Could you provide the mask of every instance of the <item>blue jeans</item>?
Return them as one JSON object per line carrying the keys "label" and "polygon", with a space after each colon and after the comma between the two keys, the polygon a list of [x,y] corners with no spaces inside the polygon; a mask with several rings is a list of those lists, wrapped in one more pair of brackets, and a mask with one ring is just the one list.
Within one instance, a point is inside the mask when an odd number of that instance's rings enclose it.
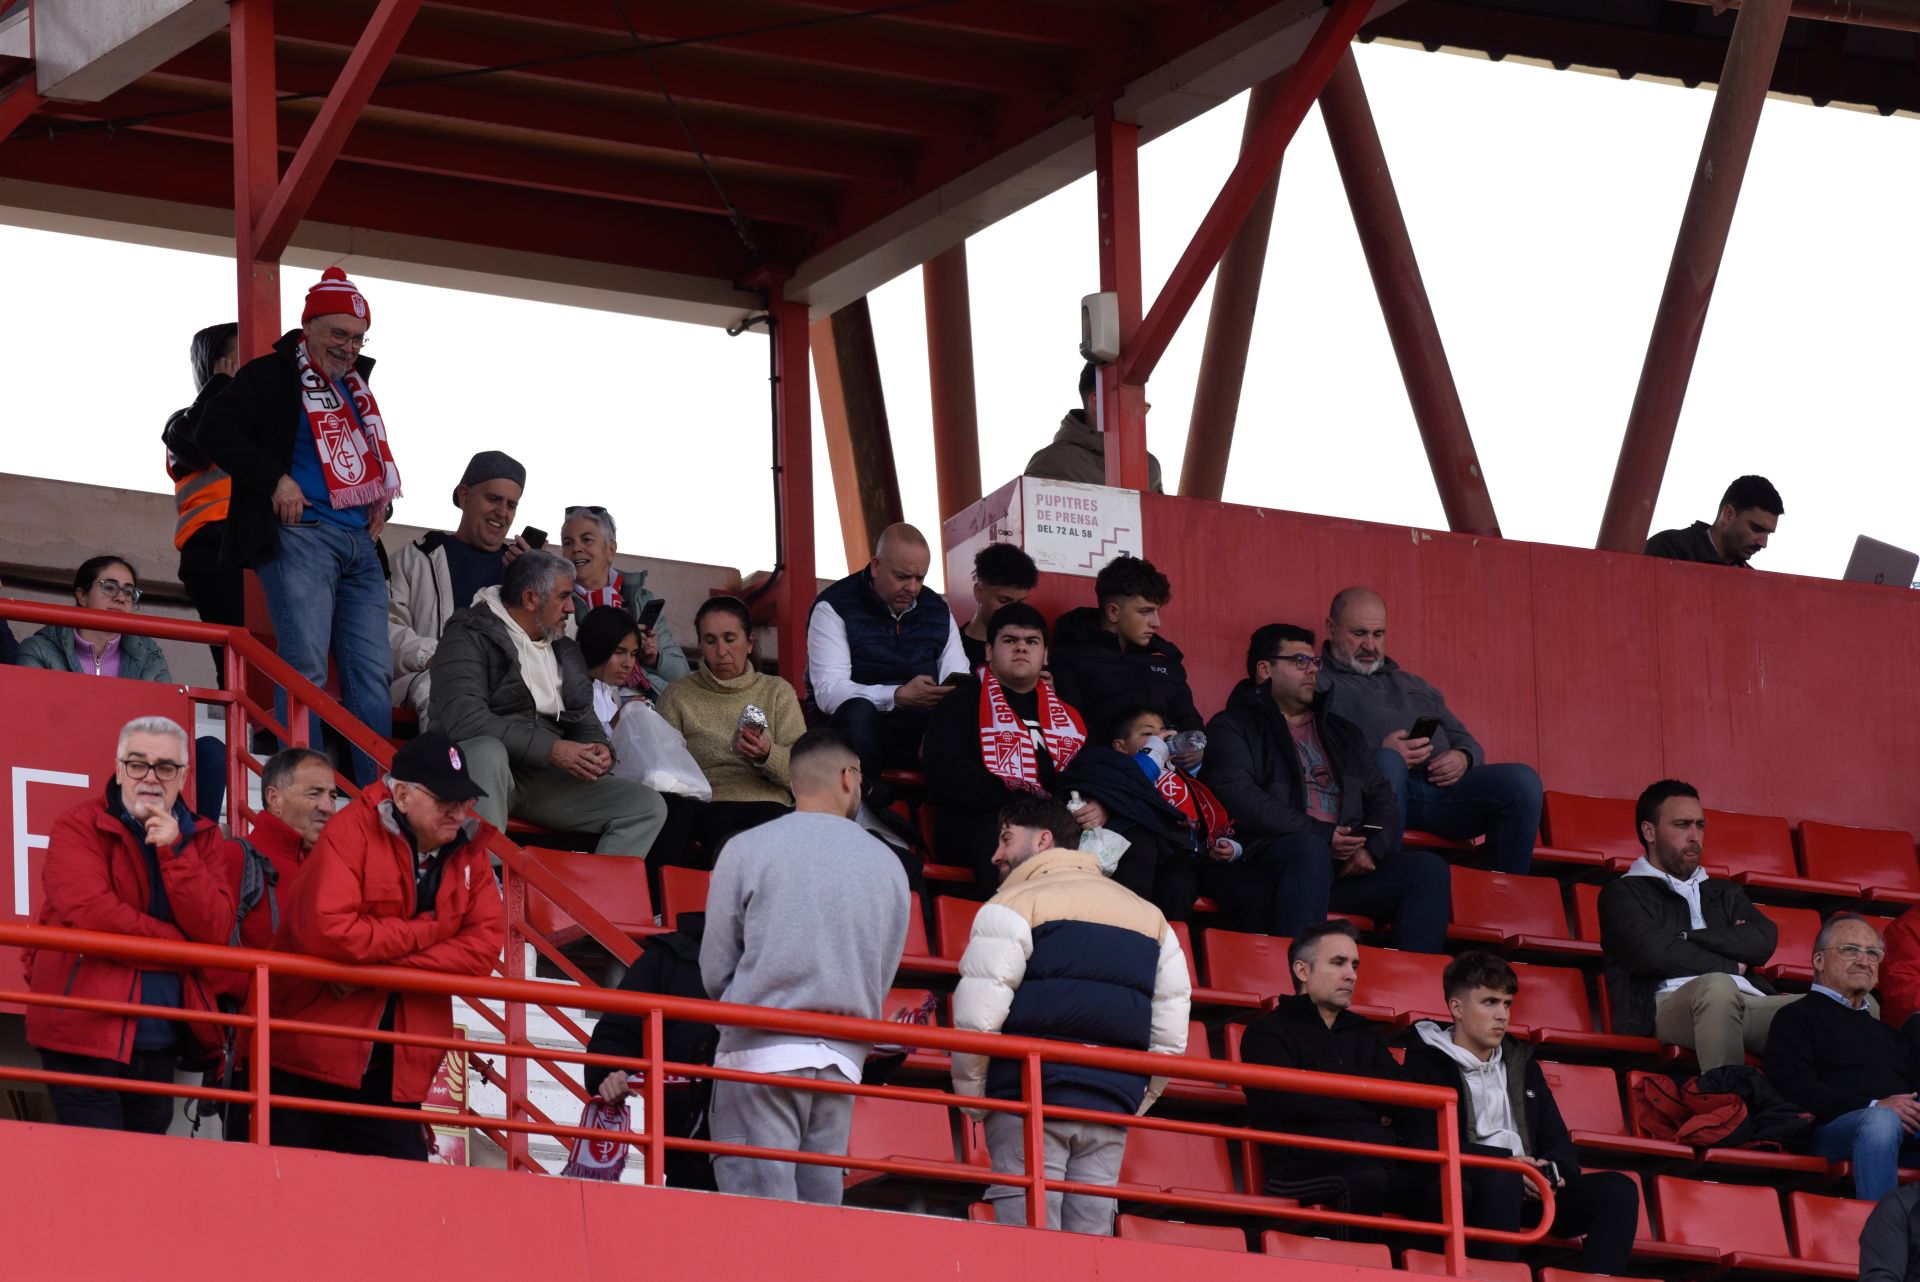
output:
{"label": "blue jeans", "polygon": [[1876,1201],[1895,1189],[1899,1165],[1920,1165],[1920,1139],[1907,1135],[1899,1117],[1889,1109],[1862,1108],[1815,1127],[1812,1139],[1812,1152],[1830,1161],[1851,1160],[1856,1199]]}
{"label": "blue jeans", "polygon": [[[391,734],[390,653],[387,630],[389,592],[368,530],[309,520],[298,525],[281,525],[279,547],[256,565],[276,634],[279,656],[316,686],[325,687],[330,649],[339,671],[342,703],[349,713],[382,738]],[[353,774],[362,787],[377,781],[377,770],[371,759],[357,750],[353,754]],[[283,722],[288,713],[285,692],[276,694],[276,712]],[[309,743],[318,746],[318,720],[309,723]]]}
{"label": "blue jeans", "polygon": [[1443,788],[1430,783],[1423,774],[1412,774],[1399,754],[1388,747],[1375,750],[1376,763],[1392,788],[1401,818],[1401,837],[1408,826],[1460,841],[1484,835],[1495,871],[1524,876],[1530,868],[1542,810],[1542,784],[1535,770],[1523,764],[1490,764],[1471,766],[1455,784]]}
{"label": "blue jeans", "polygon": [[1393,922],[1392,942],[1402,950],[1435,953],[1442,951],[1450,912],[1450,867],[1434,852],[1403,850],[1379,859],[1377,869],[1369,874],[1335,878],[1331,843],[1319,831],[1255,841],[1240,860],[1226,864],[1207,859],[1199,870],[1204,890],[1218,901],[1233,928],[1293,938],[1307,926],[1325,920],[1330,910]]}

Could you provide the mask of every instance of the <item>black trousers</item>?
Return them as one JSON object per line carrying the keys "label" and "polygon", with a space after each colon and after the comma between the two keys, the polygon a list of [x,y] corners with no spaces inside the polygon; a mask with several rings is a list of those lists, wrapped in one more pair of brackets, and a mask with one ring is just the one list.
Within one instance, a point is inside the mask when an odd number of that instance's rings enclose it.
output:
{"label": "black trousers", "polygon": [[883,713],[868,700],[855,698],[840,705],[830,718],[831,727],[845,737],[860,759],[864,793],[872,805],[883,806],[892,800],[892,790],[882,783],[881,772],[888,768],[919,770],[921,745],[930,716],[930,710],[902,707]]}
{"label": "black trousers", "polygon": [[[1616,1171],[1595,1171],[1571,1177],[1555,1193],[1556,1214],[1551,1230],[1556,1237],[1585,1237],[1583,1249],[1567,1266],[1578,1271],[1615,1275],[1626,1273],[1638,1224],[1639,1198],[1632,1179]],[[1478,1227],[1516,1231],[1539,1220],[1539,1203],[1523,1197],[1523,1178],[1516,1172],[1467,1167],[1462,1174],[1467,1222]],[[1518,1260],[1519,1247],[1505,1243],[1470,1243],[1470,1253],[1482,1259]],[[1437,1190],[1431,1202],[1431,1212],[1438,1214]]]}
{"label": "black trousers", "polygon": [[[430,1145],[424,1121],[403,1121],[325,1113],[285,1107],[273,1110],[270,1139],[277,1145],[426,1162]],[[375,1042],[367,1071],[359,1088],[347,1088],[276,1069],[272,1073],[273,1094],[307,1099],[368,1104],[418,1110],[421,1105],[393,1100],[393,1046]]]}
{"label": "black trousers", "polygon": [[[656,910],[660,901],[660,870],[665,867],[687,867],[711,871],[721,845],[734,834],[771,821],[789,812],[789,807],[775,802],[707,802],[677,794],[663,794],[667,807],[667,819],[645,858]],[[701,848],[697,853],[688,848],[696,842]]]}
{"label": "black trousers", "polygon": [[[244,626],[244,571],[220,568],[219,560],[225,522],[215,522],[199,528],[180,551],[179,575],[196,612],[203,621],[234,626]],[[217,683],[224,689],[224,647],[212,645]]]}
{"label": "black trousers", "polygon": [[[126,1092],[100,1087],[48,1084],[48,1091],[58,1123],[63,1125],[163,1135],[169,1128],[175,1113],[176,1100],[173,1096]],[[179,1053],[175,1047],[132,1051],[130,1062],[44,1050],[40,1052],[46,1070],[152,1082],[171,1082]]]}

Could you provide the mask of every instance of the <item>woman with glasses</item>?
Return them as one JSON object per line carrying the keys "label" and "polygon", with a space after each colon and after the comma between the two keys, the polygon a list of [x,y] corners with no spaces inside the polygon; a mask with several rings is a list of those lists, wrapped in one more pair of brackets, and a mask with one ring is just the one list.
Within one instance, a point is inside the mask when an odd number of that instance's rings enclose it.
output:
{"label": "woman with glasses", "polygon": [[[172,678],[160,647],[152,638],[96,628],[76,629],[62,625],[46,625],[20,644],[19,666],[103,676],[120,676],[128,679],[170,682]],[[75,606],[113,613],[134,614],[142,595],[136,572],[125,559],[105,554],[88,559],[76,571],[73,588]]]}
{"label": "woman with glasses", "polygon": [[[561,534],[562,554],[575,568],[575,621],[585,617],[590,610],[604,605],[621,608],[638,622],[644,619],[649,603],[660,599],[646,588],[646,570],[621,571],[613,565],[617,549],[615,520],[604,506],[568,506]],[[639,659],[627,684],[632,688],[652,687],[654,694],[689,673],[691,666],[662,617],[640,630]]]}
{"label": "woman with glasses", "polygon": [[[18,666],[86,675],[168,683],[175,681],[159,645],[151,637],[94,627],[73,628],[62,625],[46,625],[20,644]],[[135,614],[142,596],[136,571],[123,557],[103,555],[88,559],[76,571],[73,584],[74,604],[85,609],[120,614]],[[225,749],[221,740],[207,735],[196,741],[196,807],[199,814],[217,820],[225,797]]]}

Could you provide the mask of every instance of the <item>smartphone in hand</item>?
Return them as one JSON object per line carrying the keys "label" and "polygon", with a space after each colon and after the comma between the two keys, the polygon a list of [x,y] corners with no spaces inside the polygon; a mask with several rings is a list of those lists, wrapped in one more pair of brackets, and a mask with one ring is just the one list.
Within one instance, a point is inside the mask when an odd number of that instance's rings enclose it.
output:
{"label": "smartphone in hand", "polygon": [[527,544],[529,548],[537,550],[545,547],[549,536],[545,531],[530,525],[524,528],[520,536]]}
{"label": "smartphone in hand", "polygon": [[1413,739],[1431,739],[1441,726],[1441,719],[1433,716],[1424,716],[1416,720],[1409,732],[1409,737]]}

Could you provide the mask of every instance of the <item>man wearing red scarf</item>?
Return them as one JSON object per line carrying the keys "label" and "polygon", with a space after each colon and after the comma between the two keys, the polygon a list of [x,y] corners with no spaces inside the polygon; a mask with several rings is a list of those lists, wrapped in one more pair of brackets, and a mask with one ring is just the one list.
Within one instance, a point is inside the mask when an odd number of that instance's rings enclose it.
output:
{"label": "man wearing red scarf", "polygon": [[991,861],[998,842],[1000,810],[1020,794],[1050,795],[1056,777],[1086,745],[1086,727],[1076,711],[1059,699],[1041,673],[1045,664],[1047,630],[1044,617],[1021,601],[1000,608],[989,623],[988,664],[975,675],[953,678],[953,690],[937,705],[929,721],[921,755],[935,812],[934,853],[939,862],[975,868],[978,885],[989,893],[999,880]]}
{"label": "man wearing red scarf", "polygon": [[[288,332],[266,353],[242,366],[227,389],[208,405],[194,434],[200,452],[232,477],[232,493],[221,556],[222,566],[254,569],[259,575],[282,658],[317,686],[325,682],[330,648],[339,670],[343,703],[352,714],[381,737],[391,732],[387,583],[375,548],[392,500],[400,494],[400,478],[381,415],[367,382],[375,363],[363,354],[370,322],[370,305],[342,269],[332,266],[308,292],[299,329]],[[363,785],[376,781],[372,761],[356,751],[354,771]],[[275,705],[284,718],[286,705],[283,694]]]}

